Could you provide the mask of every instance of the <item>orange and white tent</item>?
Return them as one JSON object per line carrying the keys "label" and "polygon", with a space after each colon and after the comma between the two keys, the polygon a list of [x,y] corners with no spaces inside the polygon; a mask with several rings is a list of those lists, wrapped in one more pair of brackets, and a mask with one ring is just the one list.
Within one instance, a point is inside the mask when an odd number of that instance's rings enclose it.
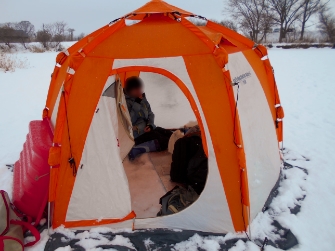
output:
{"label": "orange and white tent", "polygon": [[[136,229],[151,228],[177,228],[215,232],[244,231],[263,207],[280,174],[281,162],[279,145],[282,140],[282,122],[283,114],[272,69],[264,46],[256,44],[247,38],[225,27],[158,0],[152,0],[140,8],[92,33],[58,55],[49,90],[43,116],[49,118],[54,129],[53,146],[50,151],[49,162],[51,169],[49,198],[53,227],[84,228],[101,225],[106,225],[116,228],[132,227]],[[177,86],[187,99],[202,130],[202,139],[209,163],[209,171],[205,188],[198,200],[189,207],[179,213],[163,217],[137,218],[131,206],[131,196],[127,177],[122,162],[134,144],[129,116],[121,85],[128,76],[145,74],[146,73],[160,74]],[[207,25],[198,27],[189,21],[189,17],[205,19]]]}

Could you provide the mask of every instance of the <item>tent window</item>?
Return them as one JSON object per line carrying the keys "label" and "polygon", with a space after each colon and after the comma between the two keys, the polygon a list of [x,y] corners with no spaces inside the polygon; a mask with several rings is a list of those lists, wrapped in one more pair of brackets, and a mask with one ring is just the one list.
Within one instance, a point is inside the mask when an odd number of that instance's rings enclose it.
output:
{"label": "tent window", "polygon": [[131,26],[136,24],[140,22],[141,22],[141,20],[137,20],[125,19],[125,22],[126,26]]}
{"label": "tent window", "polygon": [[115,82],[109,86],[104,92],[102,95],[103,96],[114,98],[115,98]]}

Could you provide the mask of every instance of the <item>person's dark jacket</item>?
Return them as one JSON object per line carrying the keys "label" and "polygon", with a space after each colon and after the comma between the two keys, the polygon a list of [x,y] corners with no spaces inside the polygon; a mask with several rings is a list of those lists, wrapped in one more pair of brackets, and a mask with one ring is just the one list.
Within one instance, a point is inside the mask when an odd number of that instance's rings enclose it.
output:
{"label": "person's dark jacket", "polygon": [[133,130],[134,138],[136,138],[145,133],[144,130],[147,126],[149,126],[153,129],[157,128],[156,127],[154,123],[155,116],[151,109],[150,105],[146,98],[145,94],[143,94],[143,98],[142,99],[138,98],[133,98],[125,94],[127,105],[131,119],[132,124],[135,128],[135,130]]}

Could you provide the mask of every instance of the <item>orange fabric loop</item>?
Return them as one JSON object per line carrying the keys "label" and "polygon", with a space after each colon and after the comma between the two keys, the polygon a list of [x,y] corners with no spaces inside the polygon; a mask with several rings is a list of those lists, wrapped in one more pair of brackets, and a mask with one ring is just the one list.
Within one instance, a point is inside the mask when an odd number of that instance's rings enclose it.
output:
{"label": "orange fabric loop", "polygon": [[283,119],[284,117],[284,110],[282,106],[280,106],[276,108],[276,112],[278,120],[279,119]]}
{"label": "orange fabric loop", "polygon": [[61,156],[61,147],[57,146],[55,146],[50,148],[49,153],[48,164],[51,166],[55,166],[60,164]]}
{"label": "orange fabric loop", "polygon": [[224,68],[224,67],[228,62],[228,54],[224,48],[220,47],[216,47],[213,53],[214,56],[220,68]]}
{"label": "orange fabric loop", "polygon": [[259,57],[261,58],[268,55],[266,47],[262,45],[257,45],[257,46],[254,50]]}
{"label": "orange fabric loop", "polygon": [[50,111],[46,108],[44,108],[42,114],[42,119],[44,119],[48,117],[48,112]]}
{"label": "orange fabric loop", "polygon": [[84,60],[84,56],[81,53],[77,52],[73,54],[70,59],[69,66],[71,68],[75,70],[77,70],[83,61]]}
{"label": "orange fabric loop", "polygon": [[67,58],[68,57],[64,52],[60,52],[57,56],[56,59],[56,63],[60,64],[61,66]]}

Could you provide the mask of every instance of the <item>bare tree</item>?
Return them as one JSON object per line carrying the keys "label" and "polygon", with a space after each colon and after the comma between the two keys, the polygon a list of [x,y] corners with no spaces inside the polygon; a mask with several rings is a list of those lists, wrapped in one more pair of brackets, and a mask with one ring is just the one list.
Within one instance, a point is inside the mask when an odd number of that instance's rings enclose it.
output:
{"label": "bare tree", "polygon": [[77,38],[78,41],[84,38],[85,37],[85,33],[80,33]]}
{"label": "bare tree", "polygon": [[23,36],[20,38],[20,42],[27,50],[26,43],[26,42],[34,36],[35,32],[35,28],[33,24],[32,24],[28,21],[22,21],[20,22],[15,24],[15,26],[16,30],[20,30],[24,32],[27,36]]}
{"label": "bare tree", "polygon": [[55,33],[56,34],[64,35],[66,30],[67,30],[67,23],[66,23],[63,21],[58,21],[60,22],[56,22],[52,25],[54,25]]}
{"label": "bare tree", "polygon": [[1,42],[5,43],[6,47],[7,45],[10,50],[12,47],[11,43],[14,42],[13,39],[13,35],[16,29],[12,28],[10,23],[7,23],[1,27],[0,30],[0,42]]}
{"label": "bare tree", "polygon": [[38,31],[37,32],[36,36],[36,40],[41,43],[43,47],[47,50],[50,48],[50,44],[52,39],[52,27],[51,25],[47,25],[43,24],[42,29]]}
{"label": "bare tree", "polygon": [[282,42],[285,37],[286,39],[286,34],[291,27],[292,24],[301,16],[303,7],[305,2],[305,0],[267,0],[268,3],[270,8],[275,14],[273,17],[273,20],[280,25],[280,33],[279,42]]}
{"label": "bare tree", "polygon": [[76,29],[70,28],[69,27],[68,31],[70,34],[70,40],[73,41],[73,34],[75,30]]}
{"label": "bare tree", "polygon": [[319,11],[319,25],[318,27],[321,33],[326,37],[328,42],[335,42],[335,17],[333,13],[332,14],[329,7],[325,6]]}
{"label": "bare tree", "polygon": [[302,9],[302,14],[300,19],[301,23],[301,27],[300,40],[303,40],[304,36],[305,28],[306,28],[306,24],[312,15],[316,13],[321,9],[322,9],[325,4],[321,2],[323,1],[321,0],[303,0],[304,2]]}
{"label": "bare tree", "polygon": [[43,24],[43,26],[42,30],[38,31],[37,34],[37,41],[41,43],[45,49],[55,48],[59,47],[60,43],[64,41],[65,39],[65,32],[67,29],[67,25],[65,22],[61,21],[62,22],[58,22],[47,24]]}
{"label": "bare tree", "polygon": [[53,39],[52,39],[55,43],[54,47],[58,47],[60,43],[64,41],[65,39],[65,32],[67,28],[67,24],[65,22],[61,21],[60,22],[56,22],[53,24],[52,25],[53,29],[52,30]]}
{"label": "bare tree", "polygon": [[12,43],[14,43],[24,41],[28,39],[28,36],[25,31],[16,29],[16,23],[7,23],[1,26],[0,29],[0,42],[6,43],[4,44],[7,45],[9,49],[12,48],[11,42]]}
{"label": "bare tree", "polygon": [[33,37],[35,33],[35,27],[31,22],[27,21],[22,21],[20,22],[15,24],[15,28],[18,30],[23,30],[29,37]]}
{"label": "bare tree", "polygon": [[41,43],[44,48],[48,50],[50,47],[50,42],[52,37],[48,31],[44,30],[40,30],[37,32],[36,39],[37,41]]}
{"label": "bare tree", "polygon": [[268,10],[267,0],[228,0],[228,7],[227,9],[236,22],[239,24],[239,28],[247,35],[249,35],[252,40],[256,42],[260,42],[264,37],[268,30],[270,25],[269,19],[269,15],[271,14]]}

